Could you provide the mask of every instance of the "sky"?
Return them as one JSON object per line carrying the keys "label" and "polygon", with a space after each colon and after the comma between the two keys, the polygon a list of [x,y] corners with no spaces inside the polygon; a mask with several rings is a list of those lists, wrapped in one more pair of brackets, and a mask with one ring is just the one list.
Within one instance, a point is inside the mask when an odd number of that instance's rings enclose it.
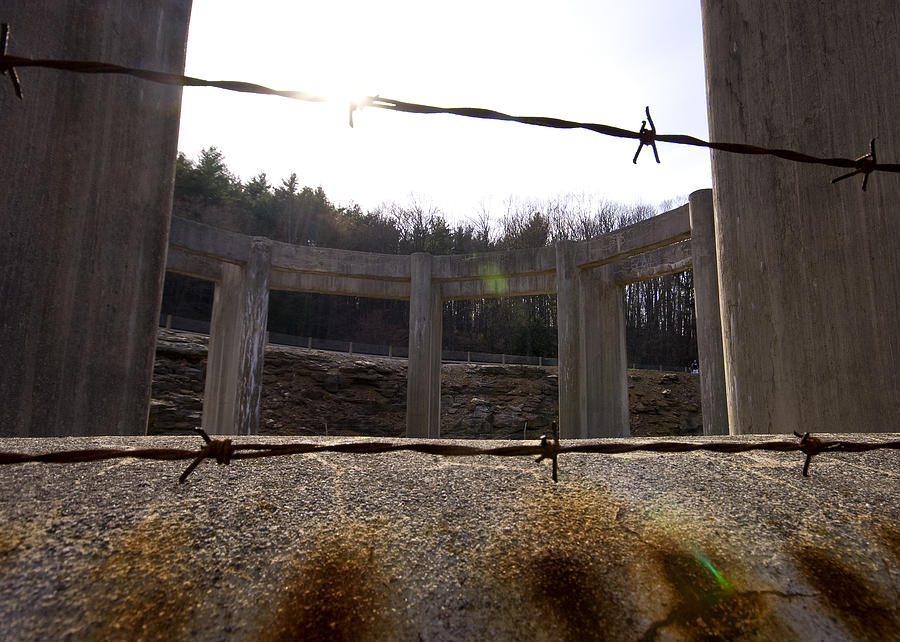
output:
{"label": "sky", "polygon": [[484,213],[499,219],[509,202],[551,199],[569,194],[593,199],[655,204],[711,186],[708,149],[659,144],[660,166],[647,147],[632,165],[637,142],[611,138],[584,130],[560,130],[447,115],[415,115],[370,108],[355,112],[353,129],[348,125],[348,102],[356,96],[371,95],[444,107],[483,107],[516,115],[545,116],[639,129],[648,105],[659,133],[681,133],[708,138],[699,1],[695,0],[650,0],[640,3],[606,0],[458,0],[449,3],[426,0],[328,0],[297,2],[273,0],[194,0],[188,41],[186,74],[209,79],[243,80],[285,90],[301,90],[336,98],[326,103],[307,103],[269,96],[246,95],[210,88],[184,88],[179,149],[195,160],[201,149],[216,145],[231,170],[245,181],[263,171],[274,186],[295,171],[301,185],[321,186],[334,204],[372,209],[384,203],[419,204],[441,210],[450,223],[472,220]]}

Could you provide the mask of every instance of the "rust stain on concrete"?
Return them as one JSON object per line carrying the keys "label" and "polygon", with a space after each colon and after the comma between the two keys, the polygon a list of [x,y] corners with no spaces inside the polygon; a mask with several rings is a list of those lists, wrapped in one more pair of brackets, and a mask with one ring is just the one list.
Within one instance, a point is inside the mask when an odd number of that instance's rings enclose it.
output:
{"label": "rust stain on concrete", "polygon": [[289,640],[342,640],[403,639],[402,626],[391,615],[392,598],[388,589],[388,580],[381,557],[376,551],[375,542],[384,536],[371,527],[352,523],[314,536],[315,547],[308,556],[296,556],[279,590],[274,590],[271,598],[275,605],[274,611],[264,622],[258,633],[258,640],[284,641]]}
{"label": "rust stain on concrete", "polygon": [[743,589],[740,564],[720,556],[711,561],[696,551],[703,549],[698,532],[692,547],[685,544],[685,534],[677,528],[664,528],[641,516],[634,507],[600,489],[556,488],[531,498],[528,506],[509,513],[515,516],[499,535],[483,562],[483,589],[489,594],[504,596],[482,602],[481,621],[487,636],[502,638],[507,633],[498,622],[513,622],[518,629],[534,632],[533,639],[592,640],[711,639],[739,639],[755,636],[760,630],[774,633],[783,629],[772,617],[765,593]]}
{"label": "rust stain on concrete", "polygon": [[679,549],[670,542],[656,540],[656,544],[668,547],[651,552],[651,558],[657,568],[658,577],[666,585],[674,599],[665,618],[649,626],[641,640],[655,640],[664,629],[668,636],[675,631],[686,639],[742,639],[755,637],[764,621],[769,620],[769,608],[764,596],[757,592],[741,592],[721,576],[711,561]]}
{"label": "rust stain on concrete", "polygon": [[191,534],[183,524],[155,517],[148,517],[123,537],[112,541],[112,552],[89,572],[85,580],[88,585],[83,593],[87,597],[84,633],[87,638],[145,640],[190,639],[192,631],[191,623],[196,610],[206,571],[190,559]]}
{"label": "rust stain on concrete", "polygon": [[900,615],[896,607],[871,578],[865,578],[854,568],[841,559],[840,554],[817,546],[802,545],[794,548],[791,554],[801,573],[814,588],[819,591],[831,613],[843,624],[855,639],[872,641],[890,639],[900,630]]}

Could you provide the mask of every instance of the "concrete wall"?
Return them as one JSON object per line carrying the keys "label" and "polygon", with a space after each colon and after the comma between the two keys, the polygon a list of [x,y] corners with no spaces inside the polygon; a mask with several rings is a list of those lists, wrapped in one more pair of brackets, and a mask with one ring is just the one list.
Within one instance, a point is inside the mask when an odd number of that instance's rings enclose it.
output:
{"label": "concrete wall", "polygon": [[[900,179],[896,174],[872,174],[866,192],[861,192],[861,177],[830,185],[845,170],[713,152],[712,159],[729,422],[734,433],[790,432],[794,430],[874,432],[896,430],[900,406]],[[868,0],[850,3],[802,0],[786,3],[702,0],[710,130],[713,139],[791,148],[823,156],[859,157],[868,151],[870,138],[877,136],[880,162],[897,162],[900,139],[897,99],[900,94],[900,5],[894,0]]]}
{"label": "concrete wall", "polygon": [[[154,85],[123,76],[90,76],[32,68],[19,69],[25,100],[16,99],[7,78],[0,79],[0,278],[0,435],[30,436],[145,433],[158,313],[164,274],[180,108],[181,89]],[[190,0],[111,0],[103,3],[69,0],[5,0],[0,19],[11,24],[10,54],[42,58],[94,59],[179,73],[183,70]]]}

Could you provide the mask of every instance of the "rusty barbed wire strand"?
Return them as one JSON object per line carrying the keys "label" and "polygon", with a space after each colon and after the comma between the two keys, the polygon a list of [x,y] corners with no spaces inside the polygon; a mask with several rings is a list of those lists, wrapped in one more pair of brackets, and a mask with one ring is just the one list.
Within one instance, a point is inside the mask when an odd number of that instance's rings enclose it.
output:
{"label": "rusty barbed wire strand", "polygon": [[234,460],[263,458],[315,453],[334,453],[362,455],[408,452],[450,457],[473,456],[489,456],[512,457],[537,456],[537,462],[547,459],[552,460],[552,481],[557,482],[558,456],[564,454],[599,454],[610,455],[646,452],[661,454],[676,454],[700,451],[727,454],[734,454],[755,451],[786,452],[801,452],[806,455],[802,473],[807,478],[812,456],[824,453],[859,453],[882,449],[900,450],[900,441],[872,442],[824,441],[809,434],[794,433],[800,441],[735,442],[731,441],[699,443],[663,441],[649,442],[613,442],[561,445],[555,425],[553,438],[542,436],[538,445],[508,445],[489,448],[436,442],[397,443],[393,442],[355,442],[332,444],[320,444],[305,442],[281,444],[235,443],[230,439],[212,439],[200,428],[195,429],[206,444],[199,450],[164,448],[142,449],[86,449],[36,454],[0,452],[0,465],[27,463],[81,463],[128,458],[161,461],[193,460],[178,480],[182,484],[204,459],[214,459],[219,465],[228,465]]}
{"label": "rusty barbed wire strand", "polygon": [[[854,170],[834,179],[832,184],[858,174],[864,174],[862,189],[866,190],[870,173],[879,172],[900,173],[900,163],[879,163],[876,159],[873,138],[867,154],[855,159],[840,157],[821,157],[781,148],[772,148],[741,143],[709,141],[683,134],[661,134],[657,132],[647,106],[646,111],[647,119],[638,131],[602,124],[573,121],[550,117],[516,116],[484,108],[458,107],[445,108],[385,98],[377,95],[364,97],[357,102],[350,102],[350,126],[353,127],[353,111],[369,107],[414,114],[440,114],[512,122],[542,127],[564,129],[583,129],[607,136],[637,140],[640,144],[633,160],[635,164],[643,146],[652,146],[656,162],[660,162],[656,146],[657,142],[700,147],[740,155],[767,155],[798,163],[823,165]],[[327,102],[328,98],[307,92],[292,90],[279,90],[249,82],[224,80],[208,80],[177,74],[94,61],[39,59],[9,55],[6,50],[10,27],[4,23],[0,47],[0,73],[9,75],[17,96],[21,99],[24,95],[15,68],[35,67],[87,74],[109,74],[126,75],[152,82],[176,86],[203,86],[244,93],[271,95],[308,102]],[[648,120],[651,128],[645,128]]]}

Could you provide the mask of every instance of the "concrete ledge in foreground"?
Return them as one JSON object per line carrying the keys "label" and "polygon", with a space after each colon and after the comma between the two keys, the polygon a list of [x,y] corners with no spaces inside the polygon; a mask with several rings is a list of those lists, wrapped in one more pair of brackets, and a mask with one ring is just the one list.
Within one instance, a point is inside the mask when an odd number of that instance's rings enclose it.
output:
{"label": "concrete ledge in foreground", "polygon": [[[83,464],[27,464],[0,466],[0,594],[6,639],[275,639],[492,640],[761,638],[766,639],[887,639],[900,628],[900,454],[896,451],[816,456],[809,478],[801,478],[802,453],[561,455],[559,484],[550,481],[549,463],[526,458],[448,458],[408,453],[363,456],[324,454],[235,462],[227,467],[204,461],[184,486],[176,482],[186,463],[121,460]],[[200,447],[200,438],[184,437],[0,439],[0,450],[35,452],[101,447]],[[830,436],[859,441],[899,439],[897,434]],[[258,441],[300,441],[295,438],[254,438]]]}

